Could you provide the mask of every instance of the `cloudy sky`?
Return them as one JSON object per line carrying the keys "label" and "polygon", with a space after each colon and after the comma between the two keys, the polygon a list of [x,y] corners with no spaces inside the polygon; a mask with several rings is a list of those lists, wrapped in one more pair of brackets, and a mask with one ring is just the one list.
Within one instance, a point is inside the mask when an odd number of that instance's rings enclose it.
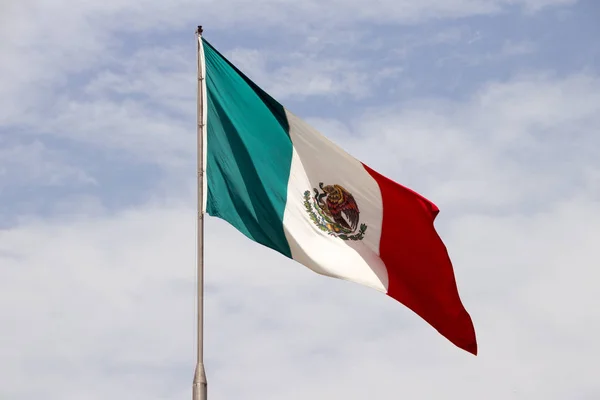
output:
{"label": "cloudy sky", "polygon": [[10,0],[0,4],[0,398],[15,400],[190,399],[194,364],[195,194],[195,26],[204,25],[206,38],[274,97],[362,161],[433,200],[442,210],[435,223],[452,256],[462,299],[473,318],[479,341],[479,357],[459,350],[408,309],[372,289],[321,276],[249,240],[220,220],[208,218],[206,225],[206,361],[210,399],[335,399],[396,398],[419,399],[600,399],[598,372],[600,321],[598,282],[600,217],[600,3],[596,0],[308,0],[297,2],[282,0],[101,0]]}

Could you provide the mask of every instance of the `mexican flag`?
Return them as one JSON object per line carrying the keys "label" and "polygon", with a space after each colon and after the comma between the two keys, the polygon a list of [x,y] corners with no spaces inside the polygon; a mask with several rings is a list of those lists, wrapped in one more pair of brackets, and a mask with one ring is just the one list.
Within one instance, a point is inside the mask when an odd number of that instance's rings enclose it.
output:
{"label": "mexican flag", "polygon": [[362,284],[389,295],[415,312],[457,346],[473,354],[477,353],[475,331],[470,317],[460,300],[451,263],[446,249],[433,224],[439,209],[426,198],[380,174],[350,155],[284,107],[249,79],[204,39],[200,38],[201,65],[204,83],[206,130],[205,144],[206,188],[205,209],[208,214],[225,220],[249,238],[294,260],[317,273]]}

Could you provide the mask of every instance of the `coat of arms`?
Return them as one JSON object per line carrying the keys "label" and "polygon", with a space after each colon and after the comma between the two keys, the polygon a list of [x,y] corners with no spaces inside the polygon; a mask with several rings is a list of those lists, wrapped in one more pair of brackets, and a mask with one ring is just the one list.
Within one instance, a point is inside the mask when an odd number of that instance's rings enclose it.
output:
{"label": "coat of arms", "polygon": [[322,182],[318,184],[320,189],[314,188],[314,196],[308,190],[304,192],[304,205],[311,219],[320,230],[344,240],[362,240],[367,229],[367,225],[363,223],[359,225],[359,218],[360,212],[357,204],[352,194],[343,187],[337,184],[324,186]]}

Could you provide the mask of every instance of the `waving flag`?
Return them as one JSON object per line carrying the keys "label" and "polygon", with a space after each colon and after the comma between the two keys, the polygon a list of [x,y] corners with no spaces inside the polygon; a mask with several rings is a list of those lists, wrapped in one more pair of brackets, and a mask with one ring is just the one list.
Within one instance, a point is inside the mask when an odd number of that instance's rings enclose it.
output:
{"label": "waving flag", "polygon": [[281,105],[249,79],[204,39],[200,38],[205,70],[206,114],[206,182],[207,188],[206,213],[227,221],[249,238],[293,259],[317,273],[366,285],[388,295],[411,309],[457,346],[474,354],[478,352],[472,320],[460,301],[451,262],[445,247],[433,225],[439,209],[424,197],[378,173],[351,156]]}

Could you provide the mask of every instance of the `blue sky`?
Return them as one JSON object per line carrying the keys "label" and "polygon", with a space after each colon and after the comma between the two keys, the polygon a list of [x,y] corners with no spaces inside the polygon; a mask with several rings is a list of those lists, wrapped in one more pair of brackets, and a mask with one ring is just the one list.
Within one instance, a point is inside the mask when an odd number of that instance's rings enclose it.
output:
{"label": "blue sky", "polygon": [[220,220],[207,219],[206,362],[211,400],[400,397],[415,399],[593,399],[600,397],[596,371],[600,331],[596,270],[600,229],[600,162],[598,157],[600,120],[600,4],[596,1],[556,0],[486,0],[276,1],[106,0],[99,2],[24,0],[0,5],[0,306],[0,397],[10,399],[189,399],[194,363],[195,173],[195,26],[204,25],[206,38],[255,81],[293,111],[368,165],[427,196],[442,209],[436,224],[454,262],[460,293],[475,323],[481,353],[476,358],[456,348],[403,306],[368,288],[323,277],[250,241]]}

